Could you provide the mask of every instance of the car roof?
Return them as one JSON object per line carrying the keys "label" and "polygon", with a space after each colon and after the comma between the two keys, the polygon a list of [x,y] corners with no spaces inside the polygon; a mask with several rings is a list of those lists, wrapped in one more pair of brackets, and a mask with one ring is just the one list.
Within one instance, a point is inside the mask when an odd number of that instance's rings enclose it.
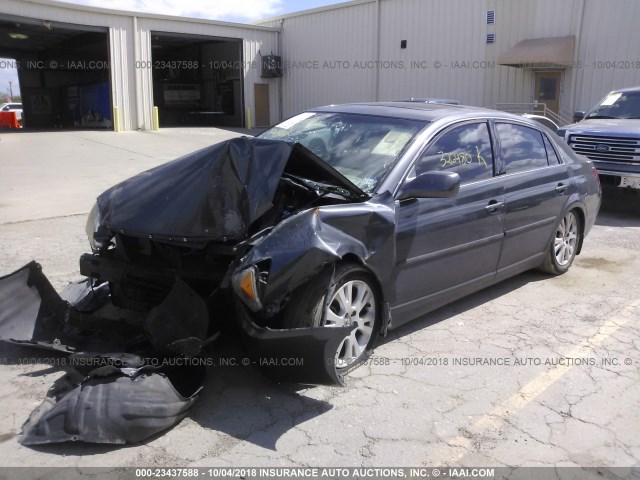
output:
{"label": "car roof", "polygon": [[380,116],[432,122],[441,119],[461,119],[478,117],[497,118],[512,120],[526,121],[523,117],[500,111],[464,105],[406,102],[373,102],[369,103],[354,103],[338,105],[331,105],[312,109],[309,111],[318,112],[348,113]]}
{"label": "car roof", "polygon": [[429,103],[448,104],[452,104],[459,105],[460,101],[454,99],[442,98],[411,98],[409,99],[397,100],[393,102],[416,102]]}
{"label": "car roof", "polygon": [[613,90],[611,93],[626,93],[635,92],[640,93],[640,86],[635,86],[637,87],[628,87],[626,88]]}

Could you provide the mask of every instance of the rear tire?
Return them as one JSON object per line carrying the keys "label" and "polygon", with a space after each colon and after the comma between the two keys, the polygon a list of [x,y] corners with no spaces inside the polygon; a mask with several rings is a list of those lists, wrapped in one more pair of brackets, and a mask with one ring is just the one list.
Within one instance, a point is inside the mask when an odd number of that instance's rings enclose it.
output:
{"label": "rear tire", "polygon": [[571,266],[575,258],[582,234],[580,217],[573,210],[566,213],[561,219],[556,228],[554,237],[550,245],[544,261],[540,268],[544,272],[554,275],[560,275],[566,273]]}
{"label": "rear tire", "polygon": [[322,274],[298,290],[285,312],[283,320],[283,328],[304,328],[324,326],[328,328],[356,325],[355,329],[341,342],[335,357],[337,371],[343,374],[353,369],[365,360],[379,333],[382,314],[382,304],[376,283],[372,279],[368,271],[356,264],[348,263],[337,265],[331,282],[331,271]]}

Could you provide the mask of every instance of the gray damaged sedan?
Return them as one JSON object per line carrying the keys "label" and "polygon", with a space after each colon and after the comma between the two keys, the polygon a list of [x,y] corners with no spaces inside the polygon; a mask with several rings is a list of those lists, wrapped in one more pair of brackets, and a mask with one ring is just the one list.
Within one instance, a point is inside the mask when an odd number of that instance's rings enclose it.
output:
{"label": "gray damaged sedan", "polygon": [[87,277],[57,295],[35,261],[0,280],[0,338],[22,345],[55,350],[67,356],[74,379],[32,415],[24,427],[21,442],[28,444],[74,441],[115,443],[138,442],[180,421],[201,390],[204,373],[194,363],[221,332],[238,330],[264,370],[278,379],[307,384],[343,385],[343,375],[366,359],[379,336],[445,304],[534,267],[556,276],[569,270],[595,220],[602,199],[598,175],[590,160],[579,156],[542,125],[522,117],[489,110],[461,106],[393,102],[322,107],[292,117],[255,138],[236,138],[204,149],[126,180],[100,195],[86,222],[92,252],[80,257],[80,272]]}

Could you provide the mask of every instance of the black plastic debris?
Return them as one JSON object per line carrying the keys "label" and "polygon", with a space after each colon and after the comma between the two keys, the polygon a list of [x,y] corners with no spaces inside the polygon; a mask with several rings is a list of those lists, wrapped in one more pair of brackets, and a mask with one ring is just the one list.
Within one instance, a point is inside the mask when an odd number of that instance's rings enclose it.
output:
{"label": "black plastic debris", "polygon": [[40,265],[35,262],[31,262],[12,274],[0,278],[0,339],[30,346],[35,346],[69,352],[75,351],[66,344],[64,336],[64,325],[69,306],[58,294],[42,272]]}
{"label": "black plastic debris", "polygon": [[49,398],[35,411],[24,425],[20,442],[25,445],[34,445],[76,441],[111,444],[138,443],[175,425],[183,419],[195,402],[204,382],[205,368],[197,366],[164,369],[156,371],[150,368],[115,370],[107,374],[100,370],[90,375],[78,386],[56,398]]}
{"label": "black plastic debris", "polygon": [[[28,445],[74,441],[121,444],[139,442],[178,423],[193,405],[204,382],[205,370],[201,363],[180,363],[186,352],[191,356],[199,353],[207,334],[208,314],[206,303],[179,279],[169,296],[147,320],[130,318],[134,313],[126,312],[127,319],[120,319],[118,310],[109,301],[108,284],[94,287],[91,281],[72,283],[63,293],[67,300],[58,295],[34,261],[21,269],[0,279],[0,340],[24,346],[55,350],[70,354],[59,365],[68,373],[50,389],[49,396],[24,425],[21,443]],[[145,327],[150,329],[145,336]]]}
{"label": "black plastic debris", "polygon": [[86,284],[73,286],[66,294],[82,311],[63,299],[56,291],[43,273],[40,264],[31,262],[15,272],[0,279],[0,340],[6,341],[28,347],[72,353],[81,351],[88,352],[127,352],[137,348],[142,349],[146,341],[143,328],[144,317],[140,315],[137,320],[135,312],[116,310],[108,301],[108,285],[100,286],[97,293]]}

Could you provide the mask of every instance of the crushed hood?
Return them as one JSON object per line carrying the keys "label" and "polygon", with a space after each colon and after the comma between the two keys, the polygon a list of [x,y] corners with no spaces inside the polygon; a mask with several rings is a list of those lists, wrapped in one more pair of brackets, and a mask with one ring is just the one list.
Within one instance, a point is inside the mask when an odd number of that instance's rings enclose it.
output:
{"label": "crushed hood", "polygon": [[99,196],[97,201],[102,223],[112,230],[135,236],[146,236],[175,241],[238,241],[247,238],[250,225],[271,207],[281,176],[285,172],[342,188],[357,196],[365,194],[342,175],[301,145],[249,137],[241,137],[218,143],[137,175],[114,186]]}

